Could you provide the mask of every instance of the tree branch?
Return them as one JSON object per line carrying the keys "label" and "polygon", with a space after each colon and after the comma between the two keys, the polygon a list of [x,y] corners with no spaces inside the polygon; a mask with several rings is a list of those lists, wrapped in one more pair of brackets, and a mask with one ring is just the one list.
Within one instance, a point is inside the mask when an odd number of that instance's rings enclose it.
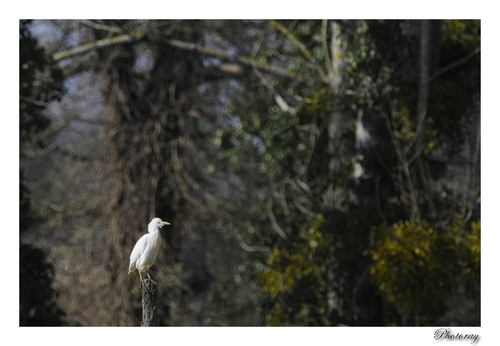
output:
{"label": "tree branch", "polygon": [[454,62],[449,64],[438,71],[432,76],[430,77],[429,81],[432,81],[441,75],[450,70],[466,62],[481,51],[480,47],[478,47],[464,57]]}
{"label": "tree branch", "polygon": [[191,51],[195,51],[199,53],[208,55],[229,61],[236,62],[242,65],[250,67],[256,67],[260,70],[269,73],[282,77],[292,79],[310,84],[311,80],[293,71],[274,65],[259,62],[250,57],[230,54],[219,50],[215,50],[199,44],[172,39],[165,39],[164,42],[174,47]]}
{"label": "tree branch", "polygon": [[52,57],[53,61],[57,62],[58,61],[80,54],[93,50],[118,44],[130,42],[135,41],[140,39],[144,36],[144,32],[138,30],[134,35],[126,34],[111,37],[96,41],[89,42],[58,53],[55,53]]}
{"label": "tree branch", "polygon": [[[434,194],[431,185],[430,173],[421,156],[424,152],[425,146],[426,123],[428,107],[430,75],[429,74],[430,45],[431,25],[428,20],[421,21],[419,67],[418,105],[417,106],[417,125],[415,137],[415,152],[414,156],[416,160],[418,172],[427,194],[428,203],[431,215],[435,216],[437,213],[434,201]],[[412,158],[408,163],[411,163]]]}
{"label": "tree branch", "polygon": [[270,220],[275,231],[279,234],[282,239],[287,240],[287,237],[285,233],[279,226],[273,213],[272,208],[272,196],[268,196],[267,203],[267,210],[268,216]]}
{"label": "tree branch", "polygon": [[271,20],[270,22],[274,27],[288,38],[292,43],[296,45],[305,57],[306,57],[307,61],[313,65],[313,69],[317,71],[320,77],[323,82],[328,83],[328,77],[327,77],[317,61],[314,57],[313,53],[294,35],[291,31],[276,20]]}
{"label": "tree branch", "polygon": [[[215,50],[199,44],[173,39],[164,39],[163,42],[173,47],[208,55],[227,61],[235,62],[241,65],[251,67],[256,67],[261,71],[282,77],[295,80],[306,83],[312,83],[311,79],[303,76],[294,71],[275,65],[263,63],[249,57],[230,54],[219,50]],[[83,44],[55,54],[51,58],[56,62],[80,54],[94,50],[119,44],[131,42],[140,40],[145,36],[145,32],[141,30],[137,30],[133,35],[125,34]]]}
{"label": "tree branch", "polygon": [[118,27],[101,24],[88,20],[79,20],[79,22],[83,24],[92,28],[117,34],[123,33],[122,29]]}

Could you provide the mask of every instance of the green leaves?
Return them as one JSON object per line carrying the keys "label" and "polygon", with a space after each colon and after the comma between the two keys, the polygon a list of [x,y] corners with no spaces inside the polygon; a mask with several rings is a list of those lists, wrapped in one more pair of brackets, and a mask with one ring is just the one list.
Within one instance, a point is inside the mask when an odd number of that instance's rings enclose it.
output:
{"label": "green leaves", "polygon": [[[480,224],[472,223],[469,230],[458,216],[445,230],[439,230],[437,226],[431,225],[424,221],[399,221],[390,228],[381,227],[377,230],[381,235],[372,248],[367,253],[374,263],[370,271],[371,277],[380,290],[384,298],[391,302],[401,315],[440,315],[445,313],[447,307],[473,298],[474,291],[470,289],[463,291],[465,287],[478,278],[479,272],[480,246]],[[464,292],[461,297],[453,297],[450,292]],[[451,302],[452,297],[457,300]]]}
{"label": "green leaves", "polygon": [[321,229],[324,222],[324,215],[319,215],[317,219],[307,227],[301,230],[298,236],[289,247],[274,247],[268,258],[268,265],[260,276],[263,291],[269,298],[269,305],[266,309],[265,322],[268,325],[323,325],[327,319],[325,315],[327,303],[327,293],[328,288],[326,271],[329,264],[328,249],[332,246],[330,238],[324,235]]}

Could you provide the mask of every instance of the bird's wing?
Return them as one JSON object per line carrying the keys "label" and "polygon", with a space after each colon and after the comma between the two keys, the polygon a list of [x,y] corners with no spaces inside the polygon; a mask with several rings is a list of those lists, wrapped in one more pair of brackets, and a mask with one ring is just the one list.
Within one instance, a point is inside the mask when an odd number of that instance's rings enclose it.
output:
{"label": "bird's wing", "polygon": [[147,234],[141,237],[137,242],[134,247],[130,256],[130,258],[129,273],[135,270],[136,270],[136,262],[141,256],[145,250],[147,246]]}
{"label": "bird's wing", "polygon": [[135,265],[136,269],[141,270],[146,270],[150,268],[154,263],[156,259],[161,243],[160,242],[160,237],[159,233],[149,234],[147,235],[144,247],[144,251],[141,254],[140,259]]}

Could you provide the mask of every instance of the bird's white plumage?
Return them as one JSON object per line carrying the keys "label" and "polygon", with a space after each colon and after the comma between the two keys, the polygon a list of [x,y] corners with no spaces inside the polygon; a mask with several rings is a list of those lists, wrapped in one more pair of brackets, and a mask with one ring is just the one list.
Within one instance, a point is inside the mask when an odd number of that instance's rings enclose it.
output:
{"label": "bird's white plumage", "polygon": [[130,256],[129,274],[138,269],[142,282],[142,272],[148,270],[154,263],[157,257],[161,244],[161,239],[160,228],[164,225],[170,225],[170,223],[162,221],[160,218],[155,218],[148,224],[148,234],[143,235],[137,242],[134,247]]}

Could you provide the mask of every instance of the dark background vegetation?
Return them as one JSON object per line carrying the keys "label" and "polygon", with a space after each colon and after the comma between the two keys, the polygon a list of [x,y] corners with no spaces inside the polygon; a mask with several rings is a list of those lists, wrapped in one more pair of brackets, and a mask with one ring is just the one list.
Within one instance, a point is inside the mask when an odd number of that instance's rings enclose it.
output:
{"label": "dark background vegetation", "polygon": [[480,325],[480,236],[481,224],[480,69],[481,23],[477,20],[376,20],[231,20],[138,20],[20,21],[20,326],[130,326],[140,324],[141,310],[138,275],[127,276],[129,254],[151,219],[157,216],[173,224],[161,234],[165,241],[151,274],[159,284],[160,326],[389,326]]}

